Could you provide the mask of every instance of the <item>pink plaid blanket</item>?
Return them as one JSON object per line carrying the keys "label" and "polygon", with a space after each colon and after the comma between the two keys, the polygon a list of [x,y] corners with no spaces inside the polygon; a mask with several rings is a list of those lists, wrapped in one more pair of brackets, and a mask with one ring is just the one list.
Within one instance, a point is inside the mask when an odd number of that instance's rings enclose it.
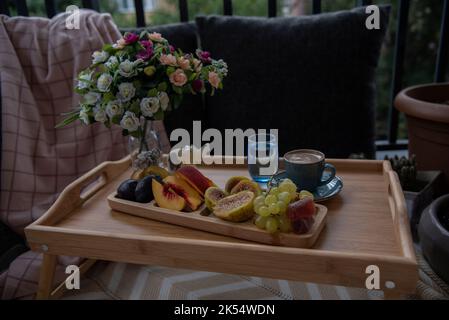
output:
{"label": "pink plaid blanket", "polygon": [[[0,219],[18,233],[23,234],[24,227],[40,217],[51,205],[65,186],[78,177],[103,161],[120,159],[127,153],[126,140],[122,137],[120,128],[108,129],[101,125],[86,126],[76,123],[61,129],[55,129],[55,125],[62,119],[61,113],[68,112],[78,104],[79,96],[73,93],[74,80],[78,72],[89,65],[93,51],[101,48],[104,43],[114,42],[121,36],[110,15],[87,10],[80,10],[80,30],[67,30],[65,20],[69,15],[63,12],[52,19],[0,16],[0,72],[2,119],[1,198]],[[32,295],[36,290],[37,276],[41,257],[32,253],[26,253],[12,263],[8,272],[0,276],[0,296],[4,299],[26,297]],[[155,128],[163,133],[163,125],[159,122]]]}

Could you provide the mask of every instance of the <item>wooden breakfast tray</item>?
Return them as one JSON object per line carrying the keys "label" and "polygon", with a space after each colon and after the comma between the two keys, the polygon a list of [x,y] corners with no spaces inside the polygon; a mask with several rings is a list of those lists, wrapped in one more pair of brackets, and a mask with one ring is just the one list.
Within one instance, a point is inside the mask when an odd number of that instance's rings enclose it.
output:
{"label": "wooden breakfast tray", "polygon": [[138,216],[164,222],[227,236],[273,245],[277,245],[302,248],[308,248],[312,246],[318,237],[325,224],[327,213],[327,208],[322,205],[316,204],[315,221],[308,233],[302,235],[298,235],[293,233],[279,233],[272,235],[265,231],[258,228],[254,225],[253,219],[243,223],[236,223],[225,221],[216,217],[212,214],[208,215],[208,210],[204,204],[198,210],[191,212],[182,212],[161,208],[156,205],[154,200],[146,204],[116,198],[116,192],[112,192],[108,197],[109,205],[112,209]]}
{"label": "wooden breakfast tray", "polygon": [[[336,167],[338,176],[344,181],[344,189],[339,195],[323,203],[328,208],[326,224],[311,249],[267,245],[179,226],[126,214],[110,208],[107,199],[120,183],[131,176],[130,160],[128,156],[120,161],[103,163],[75,181],[64,190],[50,209],[39,219],[25,229],[28,243],[32,250],[44,253],[44,270],[41,274],[42,292],[51,284],[50,277],[46,276],[45,269],[53,269],[56,255],[78,256],[93,259],[155,265],[271,278],[330,284],[364,288],[367,277],[366,268],[372,264],[380,268],[380,289],[386,289],[387,280],[395,284],[394,292],[411,293],[415,291],[418,278],[417,265],[410,233],[405,201],[398,178],[387,161],[348,160],[327,160]],[[230,176],[249,176],[246,164],[199,166],[200,170],[221,188]]]}

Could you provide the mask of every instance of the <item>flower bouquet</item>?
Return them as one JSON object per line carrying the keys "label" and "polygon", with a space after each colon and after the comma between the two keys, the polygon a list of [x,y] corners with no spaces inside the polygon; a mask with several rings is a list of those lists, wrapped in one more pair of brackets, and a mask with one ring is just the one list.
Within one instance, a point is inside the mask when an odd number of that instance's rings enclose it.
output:
{"label": "flower bouquet", "polygon": [[222,60],[213,60],[208,51],[196,50],[195,54],[183,53],[180,49],[176,50],[171,44],[158,33],[144,31],[139,34],[128,32],[114,44],[105,44],[101,51],[95,51],[92,56],[92,64],[87,68],[79,73],[75,91],[82,96],[79,107],[64,115],[67,117],[56,127],[61,127],[79,119],[86,125],[101,121],[107,128],[113,124],[121,126],[123,135],[139,139],[140,143],[139,152],[149,151],[145,141],[147,122],[153,120],[163,120],[165,113],[178,108],[184,94],[203,94],[210,90],[212,96],[216,90],[224,88],[222,82],[228,71],[227,64]]}

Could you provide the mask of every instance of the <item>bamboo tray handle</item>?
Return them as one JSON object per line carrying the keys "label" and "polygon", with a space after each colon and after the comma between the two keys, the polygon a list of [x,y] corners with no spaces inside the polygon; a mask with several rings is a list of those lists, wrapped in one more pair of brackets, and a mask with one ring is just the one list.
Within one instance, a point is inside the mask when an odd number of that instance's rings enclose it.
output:
{"label": "bamboo tray handle", "polygon": [[416,258],[412,245],[413,241],[412,242],[409,224],[410,226],[407,212],[407,208],[404,195],[401,187],[399,178],[396,172],[390,170],[388,173],[389,182],[388,191],[391,197],[393,202],[392,209],[392,216],[397,240],[402,250],[403,255],[408,258],[415,260]]}
{"label": "bamboo tray handle", "polygon": [[32,225],[51,225],[56,223],[66,215],[76,208],[80,206],[94,195],[112,180],[124,171],[129,168],[131,161],[130,156],[129,156],[117,161],[107,161],[94,168],[71,183],[64,189],[56,201],[45,214],[33,223]]}

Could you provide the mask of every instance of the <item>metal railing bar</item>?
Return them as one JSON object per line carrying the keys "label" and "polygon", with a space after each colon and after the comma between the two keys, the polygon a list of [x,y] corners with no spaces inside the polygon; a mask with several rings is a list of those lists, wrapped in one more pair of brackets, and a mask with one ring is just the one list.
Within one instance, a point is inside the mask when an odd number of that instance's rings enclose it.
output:
{"label": "metal railing bar", "polygon": [[48,19],[49,18],[51,18],[56,15],[57,11],[56,10],[55,1],[53,0],[45,0],[45,6]]}
{"label": "metal railing bar", "polygon": [[15,0],[15,2],[17,10],[17,14],[20,16],[29,16],[28,6],[27,5],[26,0]]}
{"label": "metal railing bar", "polygon": [[313,14],[317,14],[321,13],[322,9],[322,5],[321,0],[313,0],[312,7],[312,12]]}
{"label": "metal railing bar", "polygon": [[437,58],[436,67],[435,78],[435,82],[444,82],[446,77],[446,72],[448,71],[449,57],[449,0],[445,0],[442,15],[442,20],[440,36],[440,41]]}
{"label": "metal railing bar", "polygon": [[3,14],[10,16],[10,13],[8,5],[8,1],[0,1],[0,13]]}
{"label": "metal railing bar", "polygon": [[180,20],[182,22],[186,22],[189,20],[188,13],[188,7],[187,0],[179,0],[179,4]]}
{"label": "metal railing bar", "polygon": [[275,0],[268,0],[268,17],[276,17],[277,15],[277,1]]}
{"label": "metal railing bar", "polygon": [[138,28],[147,26],[146,25],[145,16],[143,0],[134,0],[135,11],[136,19],[136,25]]}
{"label": "metal railing bar", "polygon": [[399,0],[399,6],[397,27],[396,34],[396,43],[394,53],[394,57],[392,79],[391,95],[389,113],[389,132],[388,139],[391,144],[396,143],[398,132],[399,112],[394,106],[394,100],[396,96],[402,88],[402,81],[403,67],[405,54],[408,20],[410,5],[410,0]]}
{"label": "metal railing bar", "polygon": [[374,2],[371,0],[356,0],[356,6],[367,6],[372,4]]}
{"label": "metal railing bar", "polygon": [[83,8],[86,8],[94,10],[99,12],[100,10],[99,5],[99,1],[97,0],[82,0],[82,4]]}
{"label": "metal railing bar", "polygon": [[223,11],[224,15],[231,16],[233,15],[233,9],[232,0],[223,0]]}

